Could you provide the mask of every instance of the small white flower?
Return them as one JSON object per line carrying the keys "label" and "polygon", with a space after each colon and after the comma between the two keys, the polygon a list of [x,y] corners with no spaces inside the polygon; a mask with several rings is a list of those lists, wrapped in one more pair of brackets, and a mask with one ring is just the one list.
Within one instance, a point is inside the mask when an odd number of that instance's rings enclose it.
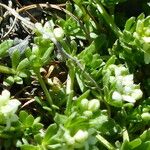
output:
{"label": "small white flower", "polygon": [[139,89],[134,89],[132,94],[130,95],[137,100],[141,98],[142,98],[143,92]]}
{"label": "small white flower", "polygon": [[124,93],[126,94],[130,94],[133,90],[134,89],[130,86],[125,86],[124,89]]}
{"label": "small white flower", "polygon": [[129,74],[131,75],[127,75],[123,77],[122,81],[122,85],[130,85],[134,84],[133,81],[133,74]]}
{"label": "small white flower", "polygon": [[93,100],[89,101],[88,106],[88,110],[93,111],[97,111],[99,109],[100,105],[100,101],[97,99],[91,99]]}
{"label": "small white flower", "polygon": [[8,100],[9,102],[10,96],[10,92],[7,90],[3,90],[1,95],[0,96],[0,106],[2,106],[6,104],[7,104]]}
{"label": "small white flower", "polygon": [[78,130],[76,134],[74,136],[75,141],[81,143],[86,141],[88,137],[88,132],[87,131],[79,130]]}
{"label": "small white flower", "polygon": [[54,28],[54,34],[56,39],[59,40],[63,38],[64,36],[64,32],[62,28],[60,27],[56,27],[58,28]]}
{"label": "small white flower", "polygon": [[19,105],[21,104],[17,99],[13,99],[13,100],[8,101],[7,105],[6,105],[2,107],[1,106],[1,111],[5,116],[14,114],[17,110]]}
{"label": "small white flower", "polygon": [[121,101],[122,100],[122,96],[119,92],[115,91],[114,91],[112,95],[112,99],[114,100]]}
{"label": "small white flower", "polygon": [[66,131],[64,134],[64,138],[67,144],[69,145],[73,145],[75,142],[75,141],[74,137],[71,136],[69,132],[70,131]]}
{"label": "small white flower", "polygon": [[115,70],[115,76],[120,76],[121,74],[121,67],[116,67]]}
{"label": "small white flower", "polygon": [[122,95],[122,99],[125,101],[132,103],[135,103],[135,99],[131,96],[127,95]]}

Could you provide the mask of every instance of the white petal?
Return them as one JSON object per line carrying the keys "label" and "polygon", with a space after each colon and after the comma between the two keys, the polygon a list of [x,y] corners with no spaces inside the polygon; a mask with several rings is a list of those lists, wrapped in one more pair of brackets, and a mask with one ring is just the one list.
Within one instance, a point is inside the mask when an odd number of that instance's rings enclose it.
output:
{"label": "white petal", "polygon": [[143,42],[150,43],[150,37],[143,37],[142,39],[145,41]]}
{"label": "white petal", "polygon": [[122,95],[122,99],[125,101],[132,103],[135,103],[135,99],[131,96],[126,95]]}
{"label": "white petal", "polygon": [[143,92],[139,89],[135,89],[131,95],[131,96],[137,100],[141,98],[142,98]]}
{"label": "white petal", "polygon": [[119,92],[115,91],[114,91],[112,95],[112,99],[114,100],[121,101],[122,100],[122,96]]}

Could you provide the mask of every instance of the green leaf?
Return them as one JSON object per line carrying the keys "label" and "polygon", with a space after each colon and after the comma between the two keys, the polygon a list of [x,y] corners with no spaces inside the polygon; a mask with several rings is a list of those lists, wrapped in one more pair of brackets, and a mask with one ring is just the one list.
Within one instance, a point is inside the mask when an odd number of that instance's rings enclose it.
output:
{"label": "green leaf", "polygon": [[50,61],[50,55],[52,52],[54,48],[53,44],[52,46],[48,48],[44,54],[41,59],[42,59],[43,64],[45,64],[49,59]]}
{"label": "green leaf", "polygon": [[138,138],[134,140],[129,143],[129,145],[131,148],[132,149],[133,149],[139,146],[142,142],[140,138]]}
{"label": "green leaf", "polygon": [[0,44],[0,57],[4,57],[5,55],[6,53],[7,55],[8,50],[13,44],[13,40],[6,40]]}
{"label": "green leaf", "polygon": [[29,67],[30,62],[28,62],[30,61],[26,58],[22,60],[17,67],[18,72],[19,71],[24,69],[28,67]]}
{"label": "green leaf", "polygon": [[31,115],[29,115],[26,119],[25,124],[26,126],[31,127],[32,126],[34,121],[34,117]]}
{"label": "green leaf", "polygon": [[10,76],[6,78],[3,82],[4,85],[7,86],[12,86],[10,85],[14,84],[15,80],[14,82],[14,77]]}
{"label": "green leaf", "polygon": [[52,136],[54,136],[57,132],[57,125],[56,124],[52,124],[47,128],[43,141],[44,146],[45,145],[49,144],[49,140],[50,141]]}
{"label": "green leaf", "polygon": [[67,116],[56,113],[55,117],[54,118],[55,122],[58,124],[64,124],[67,120]]}
{"label": "green leaf", "polygon": [[116,57],[115,55],[111,56],[110,58],[106,63],[104,67],[104,69],[107,69],[108,66],[115,63]]}
{"label": "green leaf", "polygon": [[150,140],[150,128],[149,130],[145,130],[141,136],[140,134],[140,138],[143,142],[149,140]]}
{"label": "green leaf", "polygon": [[42,144],[43,136],[42,138],[40,132],[38,135],[37,133],[34,137],[35,141],[39,144],[41,145]]}
{"label": "green leaf", "polygon": [[15,52],[14,50],[11,56],[12,64],[12,68],[16,69],[16,68],[18,65],[20,61],[20,51],[19,50],[15,50]]}
{"label": "green leaf", "polygon": [[21,150],[39,150],[41,149],[37,146],[31,145],[22,145],[21,148]]}
{"label": "green leaf", "polygon": [[27,112],[23,110],[24,111],[20,111],[19,116],[19,120],[23,123],[27,122],[26,121],[27,116],[28,118],[28,113]]}
{"label": "green leaf", "polygon": [[131,28],[135,22],[135,17],[131,17],[131,18],[127,20],[125,26],[125,30],[130,31]]}

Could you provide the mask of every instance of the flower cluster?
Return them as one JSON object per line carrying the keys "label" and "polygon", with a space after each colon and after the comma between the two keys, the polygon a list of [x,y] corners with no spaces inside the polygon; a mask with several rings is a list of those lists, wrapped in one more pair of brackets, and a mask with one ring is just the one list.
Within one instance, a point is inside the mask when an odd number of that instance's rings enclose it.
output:
{"label": "flower cluster", "polygon": [[54,25],[55,26],[53,22],[51,21],[49,21],[45,23],[43,27],[41,23],[36,23],[35,26],[37,31],[41,34],[42,34],[44,39],[52,39],[50,40],[54,42],[55,40],[59,40],[58,41],[62,39],[64,36],[64,32],[62,28],[60,27],[56,27],[55,29]]}
{"label": "flower cluster", "polygon": [[0,119],[1,117],[0,122],[2,124],[6,124],[8,128],[9,127],[10,127],[11,122],[13,122],[17,121],[18,118],[16,114],[15,114],[18,108],[18,107],[21,103],[16,99],[10,99],[10,92],[8,90],[4,90],[4,92],[3,90],[0,96]]}
{"label": "flower cluster", "polygon": [[88,132],[80,129],[73,135],[75,136],[71,136],[69,131],[66,131],[64,134],[64,138],[67,144],[75,148],[78,148],[83,146],[88,138]]}
{"label": "flower cluster", "polygon": [[[132,103],[133,103],[137,102],[135,101],[141,98],[143,93],[142,92],[140,89],[140,86],[136,84],[134,84],[133,78],[133,74],[129,74],[128,69],[122,65],[116,65],[112,64],[107,67],[107,69],[103,72],[104,74],[104,80],[105,88],[107,88],[107,90],[105,90],[108,99],[113,102],[113,101],[122,103],[124,101]],[[107,83],[106,81],[107,79]]]}
{"label": "flower cluster", "polygon": [[100,105],[100,101],[98,99],[94,99],[90,100],[90,101],[86,99],[82,99],[81,104],[80,105],[83,111],[83,115],[87,117],[91,117],[93,114],[93,112],[95,112],[99,109]]}
{"label": "flower cluster", "polygon": [[148,63],[150,63],[150,55],[149,51],[150,47],[150,16],[149,16],[145,18],[146,17],[142,14],[137,21],[135,30],[133,34],[134,39],[135,37],[135,42],[136,42],[138,46],[139,43],[144,51],[145,62]]}

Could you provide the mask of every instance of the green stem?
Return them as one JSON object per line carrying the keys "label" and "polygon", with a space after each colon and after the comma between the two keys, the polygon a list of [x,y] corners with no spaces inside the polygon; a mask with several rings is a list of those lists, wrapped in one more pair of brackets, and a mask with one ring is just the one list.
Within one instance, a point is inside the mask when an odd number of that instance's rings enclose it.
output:
{"label": "green stem", "polygon": [[96,5],[96,7],[103,17],[106,22],[110,27],[116,35],[118,37],[119,37],[123,34],[122,33],[118,27],[117,27],[112,18],[111,16],[110,18],[110,16],[104,8],[100,1],[99,0],[95,0],[96,2],[95,7]]}
{"label": "green stem", "polygon": [[109,150],[115,150],[114,145],[113,147],[111,143],[110,143],[103,137],[99,134],[95,136],[97,137],[96,138]]}
{"label": "green stem", "polygon": [[41,76],[39,69],[37,70],[35,69],[34,71],[36,74],[38,78],[38,80],[43,90],[50,105],[52,108],[53,103],[52,99],[48,90]]}
{"label": "green stem", "polygon": [[69,61],[68,63],[69,71],[67,82],[66,88],[66,92],[68,95],[68,97],[66,107],[66,113],[69,113],[70,110],[73,97],[73,87],[74,83],[75,73],[74,68],[72,64],[69,64],[71,62]]}
{"label": "green stem", "polygon": [[0,66],[0,73],[11,74],[15,74],[15,70],[12,69],[8,67],[1,65]]}

